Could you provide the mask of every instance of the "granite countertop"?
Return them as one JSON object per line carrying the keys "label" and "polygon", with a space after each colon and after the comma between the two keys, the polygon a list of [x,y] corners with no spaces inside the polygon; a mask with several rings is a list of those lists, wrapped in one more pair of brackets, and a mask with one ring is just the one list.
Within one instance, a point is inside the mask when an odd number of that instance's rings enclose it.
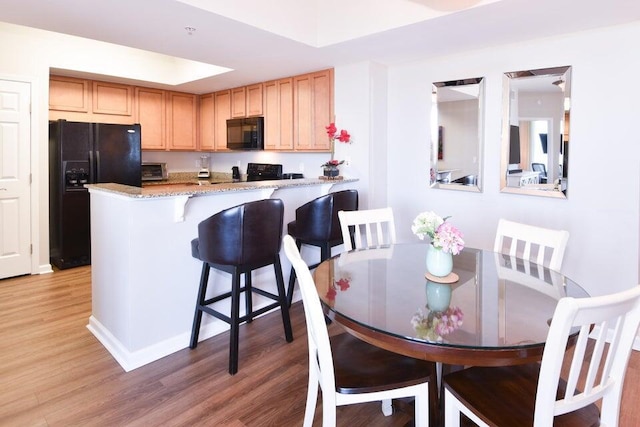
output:
{"label": "granite countertop", "polygon": [[178,179],[149,183],[145,182],[142,188],[112,183],[84,185],[91,190],[98,190],[134,198],[150,198],[180,196],[189,196],[212,195],[219,193],[243,191],[248,191],[271,188],[276,189],[281,188],[318,185],[338,183],[355,182],[359,179],[349,178],[331,180],[316,178],[260,181],[246,182],[234,182],[229,178],[223,182],[218,181],[218,177],[212,176],[208,181],[193,179]]}

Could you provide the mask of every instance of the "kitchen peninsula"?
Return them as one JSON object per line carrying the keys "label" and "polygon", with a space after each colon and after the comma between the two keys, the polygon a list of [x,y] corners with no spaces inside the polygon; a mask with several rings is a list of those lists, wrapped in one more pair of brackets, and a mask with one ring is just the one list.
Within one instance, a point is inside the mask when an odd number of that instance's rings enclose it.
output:
{"label": "kitchen peninsula", "polygon": [[[88,185],[91,205],[92,307],[92,313],[87,327],[107,349],[127,372],[177,351],[188,347],[202,263],[191,256],[191,240],[197,236],[197,226],[203,220],[224,209],[247,202],[269,198],[282,198],[285,208],[283,231],[288,222],[294,220],[296,208],[314,198],[330,192],[351,188],[357,179],[332,180],[310,179],[297,179],[200,185],[187,184],[161,185],[139,188],[116,184],[102,184]],[[205,315],[199,338],[205,339],[228,329],[228,324]],[[265,268],[253,272],[253,284],[271,292],[276,292],[272,271]],[[212,292],[220,293],[230,288],[230,275],[212,269],[209,288]],[[281,255],[285,282],[291,269],[286,257]],[[256,308],[266,305],[269,301],[254,294],[254,304]],[[221,310],[228,309],[228,301],[220,301]],[[320,256],[310,251],[309,257]],[[298,338],[302,336],[294,330],[294,336]]]}

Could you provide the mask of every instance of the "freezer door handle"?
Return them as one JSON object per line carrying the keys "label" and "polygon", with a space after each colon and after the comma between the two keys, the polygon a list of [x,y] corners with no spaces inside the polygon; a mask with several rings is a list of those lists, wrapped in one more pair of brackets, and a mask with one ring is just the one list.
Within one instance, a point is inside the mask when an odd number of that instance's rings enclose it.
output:
{"label": "freezer door handle", "polygon": [[100,177],[100,152],[99,150],[95,150],[96,161],[95,162],[95,181],[96,183],[100,183],[101,182]]}

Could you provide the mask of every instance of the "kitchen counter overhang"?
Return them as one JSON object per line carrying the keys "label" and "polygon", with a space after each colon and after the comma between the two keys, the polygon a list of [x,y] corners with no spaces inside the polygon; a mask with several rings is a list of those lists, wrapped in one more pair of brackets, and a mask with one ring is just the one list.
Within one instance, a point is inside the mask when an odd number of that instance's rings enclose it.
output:
{"label": "kitchen counter overhang", "polygon": [[[317,179],[286,180],[212,184],[203,186],[174,184],[138,188],[115,184],[88,184],[91,203],[92,307],[88,328],[127,372],[131,370],[188,347],[202,263],[191,256],[190,241],[197,236],[197,224],[221,210],[247,202],[267,198],[283,199],[285,209],[283,229],[286,233],[286,224],[295,218],[295,209],[309,200],[332,191],[353,188],[357,179],[328,181]],[[228,324],[206,315],[200,332],[201,340],[228,330]],[[260,269],[253,273],[252,280],[256,286],[272,292],[276,291],[272,270]],[[226,273],[211,271],[209,286],[217,292],[228,290],[230,278]],[[281,254],[283,274],[286,282],[290,271],[290,265],[285,256]],[[311,248],[302,254],[311,261],[320,256]],[[254,307],[259,308],[269,302],[254,295]]]}

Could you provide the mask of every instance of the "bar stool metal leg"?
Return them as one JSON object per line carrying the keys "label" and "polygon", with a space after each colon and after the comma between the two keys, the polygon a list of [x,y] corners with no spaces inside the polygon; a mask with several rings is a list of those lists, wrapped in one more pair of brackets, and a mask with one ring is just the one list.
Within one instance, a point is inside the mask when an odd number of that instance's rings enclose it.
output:
{"label": "bar stool metal leg", "polygon": [[292,342],[293,340],[292,330],[289,311],[289,306],[286,293],[285,293],[283,276],[282,271],[280,257],[278,253],[275,258],[274,263],[274,267],[276,278],[278,293],[280,308],[282,316],[285,333],[285,337],[287,342]]}
{"label": "bar stool metal leg", "polygon": [[241,274],[238,267],[234,267],[232,275],[231,308],[230,312],[231,316],[230,329],[230,346],[229,369],[229,374],[234,375],[238,370],[239,338],[239,333],[240,317],[239,313],[240,297],[240,279]]}
{"label": "bar stool metal leg", "polygon": [[197,302],[195,310],[190,344],[191,349],[197,348],[199,332],[201,324],[202,317],[202,313],[201,307],[205,304],[206,291],[209,275],[210,268],[208,263],[204,262],[202,267],[200,284],[197,298]]}

